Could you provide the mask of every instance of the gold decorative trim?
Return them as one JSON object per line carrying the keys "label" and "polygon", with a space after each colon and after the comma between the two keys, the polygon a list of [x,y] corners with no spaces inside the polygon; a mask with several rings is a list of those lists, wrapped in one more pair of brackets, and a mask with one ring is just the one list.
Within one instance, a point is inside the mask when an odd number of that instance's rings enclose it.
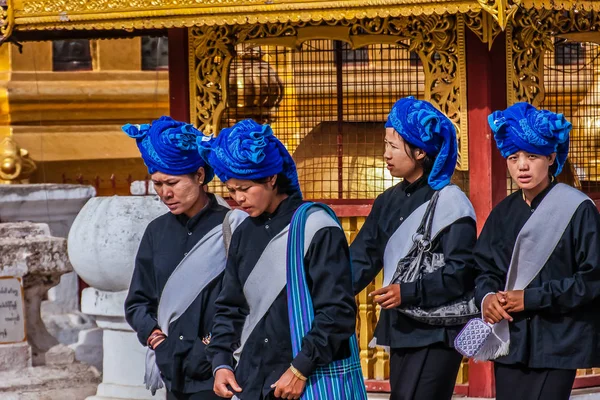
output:
{"label": "gold decorative trim", "polygon": [[526,101],[536,106],[542,103],[545,95],[544,82],[544,55],[546,51],[554,51],[553,37],[563,34],[596,30],[600,30],[600,12],[580,10],[563,11],[553,10],[523,10],[515,15],[514,22],[507,30],[507,57],[508,105],[521,101]]}
{"label": "gold decorative trim", "polygon": [[520,0],[521,7],[525,9],[530,9],[563,10],[572,11],[576,10],[591,11],[600,11],[600,2],[597,0]]}
{"label": "gold decorative trim", "polygon": [[[480,5],[474,0],[339,0],[330,2],[286,0],[282,1],[237,0],[213,0],[209,3],[192,0],[184,0],[183,4],[178,0],[122,0],[118,1],[100,0],[91,2],[84,0],[38,0],[30,1],[24,0],[21,9],[15,10],[15,19],[17,30],[84,29],[142,29],[201,26],[206,25],[235,25],[298,22],[350,19],[398,17],[402,16],[463,13],[480,10]],[[203,5],[191,6],[190,2]]]}
{"label": "gold decorative trim", "polygon": [[296,48],[304,41],[318,38],[348,41],[354,48],[377,42],[394,43],[409,39],[411,51],[415,51],[422,60],[425,77],[425,98],[431,101],[454,122],[458,129],[459,151],[458,170],[468,170],[467,112],[466,107],[466,79],[464,22],[461,16],[447,15],[415,16],[404,18],[376,18],[351,21],[345,19],[325,22],[290,22],[283,24],[268,24],[222,27],[197,27],[189,30],[191,121],[207,134],[218,132],[222,113],[225,109],[229,69],[234,53],[235,45],[242,43],[262,44],[275,44]]}
{"label": "gold decorative trim", "polygon": [[0,45],[7,40],[10,36],[13,30],[14,26],[14,10],[12,0],[0,0]]}
{"label": "gold decorative trim", "polygon": [[519,7],[521,0],[477,0],[481,6],[483,10],[493,17],[493,18],[499,25],[502,30],[504,30],[517,11]]}
{"label": "gold decorative trim", "polygon": [[468,171],[469,167],[469,162],[468,158],[469,150],[468,136],[467,93],[467,74],[466,57],[465,18],[463,15],[457,15],[457,49],[458,85],[453,85],[457,87],[458,95],[458,101],[457,99],[459,118],[459,128],[457,137],[458,139],[458,153],[457,168],[461,171]]}
{"label": "gold decorative trim", "polygon": [[478,36],[481,41],[488,44],[490,50],[496,38],[502,31],[502,29],[493,16],[486,12],[470,12],[463,15],[467,27]]}

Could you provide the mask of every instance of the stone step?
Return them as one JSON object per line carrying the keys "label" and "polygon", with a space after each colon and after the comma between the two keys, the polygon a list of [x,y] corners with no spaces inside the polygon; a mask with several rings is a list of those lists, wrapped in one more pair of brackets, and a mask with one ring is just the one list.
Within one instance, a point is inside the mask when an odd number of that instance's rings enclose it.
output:
{"label": "stone step", "polygon": [[77,363],[63,366],[42,366],[13,371],[0,372],[0,399],[5,400],[83,400],[87,397],[95,394],[97,387],[101,380],[100,374],[96,368],[83,364]]}

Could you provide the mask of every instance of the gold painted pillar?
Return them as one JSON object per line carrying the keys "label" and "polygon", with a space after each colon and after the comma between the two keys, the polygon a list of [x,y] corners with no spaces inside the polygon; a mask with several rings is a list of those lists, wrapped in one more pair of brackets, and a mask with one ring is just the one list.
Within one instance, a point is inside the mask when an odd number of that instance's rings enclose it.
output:
{"label": "gold painted pillar", "polygon": [[23,183],[27,183],[29,178],[36,168],[35,163],[29,158],[29,154],[25,149],[21,149],[12,136],[9,100],[9,95],[8,84],[11,78],[13,64],[12,60],[15,50],[18,54],[17,48],[7,43],[0,45],[0,184]]}

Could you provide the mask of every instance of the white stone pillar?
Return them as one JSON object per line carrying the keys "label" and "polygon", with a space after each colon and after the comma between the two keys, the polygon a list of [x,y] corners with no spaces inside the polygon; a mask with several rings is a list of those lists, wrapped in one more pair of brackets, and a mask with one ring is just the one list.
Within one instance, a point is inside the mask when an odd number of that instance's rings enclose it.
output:
{"label": "white stone pillar", "polygon": [[83,312],[94,316],[99,327],[103,329],[103,382],[98,386],[97,394],[87,400],[140,400],[155,399],[160,400],[166,397],[164,389],[160,391],[153,397],[143,384],[146,349],[139,342],[135,333],[124,319],[124,303],[134,267],[135,256],[143,234],[148,223],[158,216],[169,211],[155,196],[115,196],[93,198],[83,208],[73,224],[68,238],[69,254],[72,265],[80,277],[92,287],[83,290],[81,307]]}
{"label": "white stone pillar", "polygon": [[103,331],[103,379],[95,396],[86,398],[89,400],[138,399],[162,399],[166,397],[164,390],[160,391],[153,397],[150,392],[141,384],[144,378],[144,368],[146,349],[139,342],[135,333],[126,322],[123,315],[124,303],[127,291],[113,292],[102,291],[92,288],[88,288],[83,290],[82,299],[82,312],[95,316],[97,324]]}

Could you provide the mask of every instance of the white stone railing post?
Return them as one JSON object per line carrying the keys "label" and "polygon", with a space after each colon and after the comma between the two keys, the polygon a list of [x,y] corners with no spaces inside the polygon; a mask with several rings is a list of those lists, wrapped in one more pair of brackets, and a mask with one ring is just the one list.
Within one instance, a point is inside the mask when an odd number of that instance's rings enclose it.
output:
{"label": "white stone railing post", "polygon": [[168,211],[155,196],[114,196],[93,198],[83,208],[72,225],[68,239],[69,257],[76,272],[90,287],[83,290],[81,302],[82,312],[95,316],[97,325],[103,329],[103,379],[97,390],[97,394],[87,400],[126,400],[165,399],[165,393],[163,389],[153,397],[143,384],[145,356],[146,349],[140,344],[135,333],[125,321],[124,310],[124,302],[133,272],[135,256],[144,231],[149,222]]}

